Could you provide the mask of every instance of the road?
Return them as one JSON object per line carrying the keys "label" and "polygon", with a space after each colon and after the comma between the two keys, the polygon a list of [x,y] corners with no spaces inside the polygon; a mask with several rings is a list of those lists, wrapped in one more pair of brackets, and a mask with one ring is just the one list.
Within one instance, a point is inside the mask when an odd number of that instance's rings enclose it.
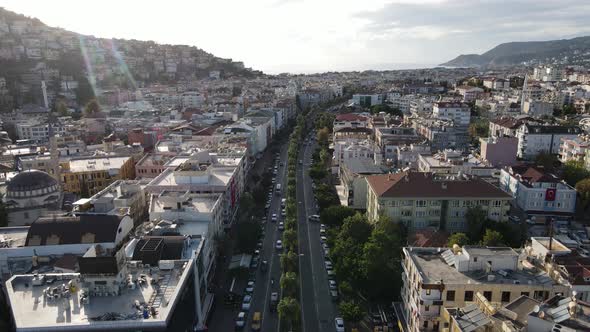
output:
{"label": "road", "polygon": [[298,165],[297,178],[298,224],[300,263],[300,281],[303,332],[330,331],[335,331],[334,320],[337,313],[335,304],[332,300],[329,292],[328,277],[324,263],[325,259],[323,249],[320,240],[320,223],[308,222],[308,217],[317,213],[311,179],[308,174],[312,155],[315,148],[315,140],[313,144],[305,145],[300,152],[300,158],[303,162],[303,166]]}
{"label": "road", "polygon": [[[262,326],[261,331],[278,331],[278,312],[271,313],[269,304],[271,292],[280,292],[279,279],[280,281],[280,255],[282,252],[275,249],[276,240],[282,239],[282,232],[278,230],[278,223],[285,220],[281,216],[281,199],[284,197],[286,189],[284,189],[280,196],[273,192],[273,196],[269,210],[267,214],[267,221],[265,225],[265,235],[261,252],[261,260],[267,260],[269,265],[267,271],[263,272],[258,267],[251,308],[249,312],[247,323],[245,330],[250,330],[253,313],[258,311],[262,312]],[[279,166],[278,173],[276,177],[276,183],[273,188],[280,183],[282,188],[286,188],[287,162],[287,143],[280,147],[280,161],[284,166]],[[277,214],[279,220],[275,223],[271,222],[271,218],[272,214]],[[275,280],[271,284],[271,279]]]}

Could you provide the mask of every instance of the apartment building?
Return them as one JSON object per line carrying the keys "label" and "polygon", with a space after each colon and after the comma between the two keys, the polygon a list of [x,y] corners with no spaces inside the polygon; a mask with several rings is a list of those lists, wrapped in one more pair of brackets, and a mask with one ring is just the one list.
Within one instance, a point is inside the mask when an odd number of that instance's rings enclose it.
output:
{"label": "apartment building", "polygon": [[500,171],[500,187],[515,198],[515,204],[527,213],[533,215],[564,217],[571,217],[575,211],[577,193],[575,189],[553,174],[548,173],[541,169],[535,167],[524,166],[518,166],[506,167]]}
{"label": "apartment building", "polygon": [[359,106],[370,107],[370,106],[382,104],[386,98],[386,96],[382,94],[354,94],[352,98],[352,103]]}
{"label": "apartment building", "polygon": [[135,179],[134,157],[128,156],[94,156],[92,157],[83,157],[73,158],[68,161],[61,163],[61,181],[64,191],[88,197],[93,195],[102,190],[115,181],[121,179]]}
{"label": "apartment building", "polygon": [[479,206],[487,213],[487,217],[496,221],[507,221],[512,197],[493,185],[477,177],[440,175],[436,174],[410,171],[392,174],[368,176],[367,214],[370,221],[376,221],[382,213],[395,221],[404,223],[411,230],[433,227],[451,232],[458,232],[465,231],[467,222],[465,218],[467,210],[471,207]]}
{"label": "apartment building", "polygon": [[494,137],[480,138],[480,155],[481,159],[493,166],[499,168],[512,165],[516,163],[516,158],[518,147],[518,139],[514,137],[509,137]]}
{"label": "apartment building", "polygon": [[533,159],[540,153],[558,154],[561,146],[562,139],[574,139],[583,132],[579,127],[575,126],[541,125],[522,124],[517,131],[516,136],[519,139],[517,157],[529,160]]}
{"label": "apartment building", "polygon": [[418,170],[421,172],[429,172],[438,174],[457,175],[463,174],[472,175],[484,178],[491,178],[499,176],[499,170],[488,164],[482,162],[472,156],[464,156],[461,152],[452,150],[445,150],[432,155],[427,155],[423,154],[418,156]]}
{"label": "apartment building", "polygon": [[466,126],[456,126],[452,120],[413,118],[411,118],[412,126],[416,131],[416,133],[425,138],[429,143],[433,152],[448,149],[463,150],[467,149],[469,142],[469,137]]}
{"label": "apartment building", "polygon": [[558,294],[570,295],[570,288],[554,281],[547,273],[525,260],[521,259],[516,251],[508,247],[492,247],[465,246],[451,249],[407,247],[403,248],[402,277],[403,285],[401,294],[404,314],[410,332],[428,331],[438,331],[444,327],[444,307],[463,307],[482,300],[499,306],[507,304],[521,296],[528,296],[538,301],[544,301]]}
{"label": "apartment building", "polygon": [[455,125],[460,126],[468,126],[470,122],[471,111],[470,106],[464,103],[444,102],[437,102],[433,104],[432,115],[434,118],[443,119],[449,119],[453,121]]}
{"label": "apartment building", "polygon": [[367,188],[367,184],[366,177],[370,175],[381,174],[385,173],[384,169],[379,165],[375,165],[371,159],[348,159],[340,164],[339,173],[342,185],[344,186],[343,192],[348,206],[355,209],[366,210]]}
{"label": "apartment building", "polygon": [[563,163],[570,161],[583,161],[585,157],[586,153],[590,147],[590,137],[586,135],[581,135],[576,138],[572,139],[564,138],[561,139],[561,144],[559,152],[559,160]]}
{"label": "apartment building", "polygon": [[554,105],[551,103],[543,101],[529,100],[525,100],[522,104],[522,113],[528,116],[535,117],[549,117],[553,116]]}

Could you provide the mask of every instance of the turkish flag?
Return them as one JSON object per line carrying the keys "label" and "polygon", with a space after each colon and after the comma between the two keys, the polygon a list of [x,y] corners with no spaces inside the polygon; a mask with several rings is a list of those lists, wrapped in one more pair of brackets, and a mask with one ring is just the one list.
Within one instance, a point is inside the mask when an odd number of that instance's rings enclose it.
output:
{"label": "turkish flag", "polygon": [[546,190],[545,200],[548,201],[554,201],[556,197],[556,189],[554,188],[550,188]]}

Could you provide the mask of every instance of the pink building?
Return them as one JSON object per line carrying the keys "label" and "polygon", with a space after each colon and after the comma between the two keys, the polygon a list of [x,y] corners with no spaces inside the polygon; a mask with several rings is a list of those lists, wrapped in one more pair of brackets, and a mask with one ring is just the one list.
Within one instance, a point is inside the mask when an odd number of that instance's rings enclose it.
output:
{"label": "pink building", "polygon": [[518,139],[515,137],[491,137],[489,138],[480,138],[481,152],[481,157],[490,163],[495,167],[502,167],[516,164],[516,160],[518,148]]}

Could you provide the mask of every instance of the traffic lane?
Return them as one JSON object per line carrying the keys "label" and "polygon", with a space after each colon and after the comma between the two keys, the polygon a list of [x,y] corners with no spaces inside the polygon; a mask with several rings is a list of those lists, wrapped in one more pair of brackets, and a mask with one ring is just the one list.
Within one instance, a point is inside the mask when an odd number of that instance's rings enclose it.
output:
{"label": "traffic lane", "polygon": [[[300,257],[300,295],[301,299],[303,331],[311,332],[320,331],[318,321],[314,282],[314,271],[312,266],[311,255],[309,244],[308,228],[306,211],[305,196],[303,185],[305,176],[303,167],[298,167],[297,176],[298,176],[297,187],[298,219],[298,230]],[[300,153],[300,157],[303,158],[303,153]]]}
{"label": "traffic lane", "polygon": [[[320,319],[321,331],[331,331],[333,328],[333,320],[335,317],[336,310],[330,294],[327,272],[325,268],[325,257],[323,248],[320,239],[320,228],[319,223],[307,223],[310,230],[310,236],[311,250],[318,254],[312,255],[312,263],[316,271],[315,285],[318,295],[316,299],[318,304],[318,312]],[[313,196],[313,190],[311,186],[312,182],[310,177],[304,177],[306,193],[305,198],[308,207],[307,212],[308,215],[318,214],[315,207],[315,200]],[[308,172],[314,145],[306,146],[306,154],[304,160],[304,170]]]}
{"label": "traffic lane", "polygon": [[[251,327],[251,322],[254,312],[258,311],[263,313],[263,329],[277,330],[278,318],[269,311],[267,299],[272,291],[278,291],[278,281],[280,278],[280,262],[279,253],[275,248],[276,240],[281,239],[281,233],[278,229],[278,221],[274,223],[270,221],[273,213],[280,217],[280,206],[281,196],[275,193],[276,184],[285,182],[286,172],[287,167],[285,162],[287,150],[286,145],[283,145],[280,152],[279,162],[283,162],[283,166],[279,166],[278,173],[276,177],[277,181],[272,188],[273,194],[270,207],[266,217],[265,236],[263,243],[262,259],[267,260],[269,265],[267,272],[263,272],[258,268],[252,302],[247,321],[247,328]],[[271,285],[271,280],[275,281]]]}

